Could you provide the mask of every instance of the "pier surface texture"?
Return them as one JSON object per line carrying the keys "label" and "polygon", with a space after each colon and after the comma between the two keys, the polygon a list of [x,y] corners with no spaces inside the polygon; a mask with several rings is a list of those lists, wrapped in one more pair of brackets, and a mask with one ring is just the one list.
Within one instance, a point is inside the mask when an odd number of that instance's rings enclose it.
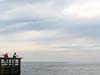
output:
{"label": "pier surface texture", "polygon": [[21,75],[21,58],[0,58],[0,75]]}

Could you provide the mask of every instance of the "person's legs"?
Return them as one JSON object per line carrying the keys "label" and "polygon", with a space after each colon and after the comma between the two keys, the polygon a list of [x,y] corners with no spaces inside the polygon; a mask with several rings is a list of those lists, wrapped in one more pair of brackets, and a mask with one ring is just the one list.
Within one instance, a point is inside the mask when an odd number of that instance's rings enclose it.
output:
{"label": "person's legs", "polygon": [[5,57],[4,62],[6,65],[7,63],[7,59]]}

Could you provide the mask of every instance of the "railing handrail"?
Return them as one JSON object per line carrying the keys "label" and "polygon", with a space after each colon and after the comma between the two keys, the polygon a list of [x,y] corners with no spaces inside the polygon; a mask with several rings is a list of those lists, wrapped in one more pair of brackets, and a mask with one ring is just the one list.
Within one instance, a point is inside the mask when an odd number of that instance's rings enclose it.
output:
{"label": "railing handrail", "polygon": [[8,58],[0,57],[0,59],[23,59],[21,58],[16,58],[10,57]]}

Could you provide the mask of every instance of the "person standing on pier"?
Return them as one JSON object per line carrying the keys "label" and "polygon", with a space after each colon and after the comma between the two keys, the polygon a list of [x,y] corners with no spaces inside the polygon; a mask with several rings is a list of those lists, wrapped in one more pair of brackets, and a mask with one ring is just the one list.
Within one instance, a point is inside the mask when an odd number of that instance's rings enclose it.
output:
{"label": "person standing on pier", "polygon": [[13,58],[16,58],[17,57],[16,52],[13,54]]}
{"label": "person standing on pier", "polygon": [[17,58],[16,51],[13,55],[14,60],[13,58],[13,63],[15,66],[16,62],[16,58],[15,60],[16,56]]}
{"label": "person standing on pier", "polygon": [[4,58],[8,58],[8,53],[4,54],[3,55]]}
{"label": "person standing on pier", "polygon": [[5,57],[4,62],[6,62],[7,64],[8,53],[4,54],[3,55],[4,59]]}

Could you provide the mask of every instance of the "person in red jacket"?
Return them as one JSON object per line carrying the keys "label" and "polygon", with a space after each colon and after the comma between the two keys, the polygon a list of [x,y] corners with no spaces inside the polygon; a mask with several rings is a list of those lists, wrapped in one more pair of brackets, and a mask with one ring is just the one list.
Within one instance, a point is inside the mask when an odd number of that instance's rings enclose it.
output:
{"label": "person in red jacket", "polygon": [[4,58],[8,58],[8,53],[4,54],[3,55]]}
{"label": "person in red jacket", "polygon": [[5,58],[8,58],[8,53],[4,54],[3,55],[4,59],[5,57],[4,62],[8,63],[7,62],[7,59]]}

